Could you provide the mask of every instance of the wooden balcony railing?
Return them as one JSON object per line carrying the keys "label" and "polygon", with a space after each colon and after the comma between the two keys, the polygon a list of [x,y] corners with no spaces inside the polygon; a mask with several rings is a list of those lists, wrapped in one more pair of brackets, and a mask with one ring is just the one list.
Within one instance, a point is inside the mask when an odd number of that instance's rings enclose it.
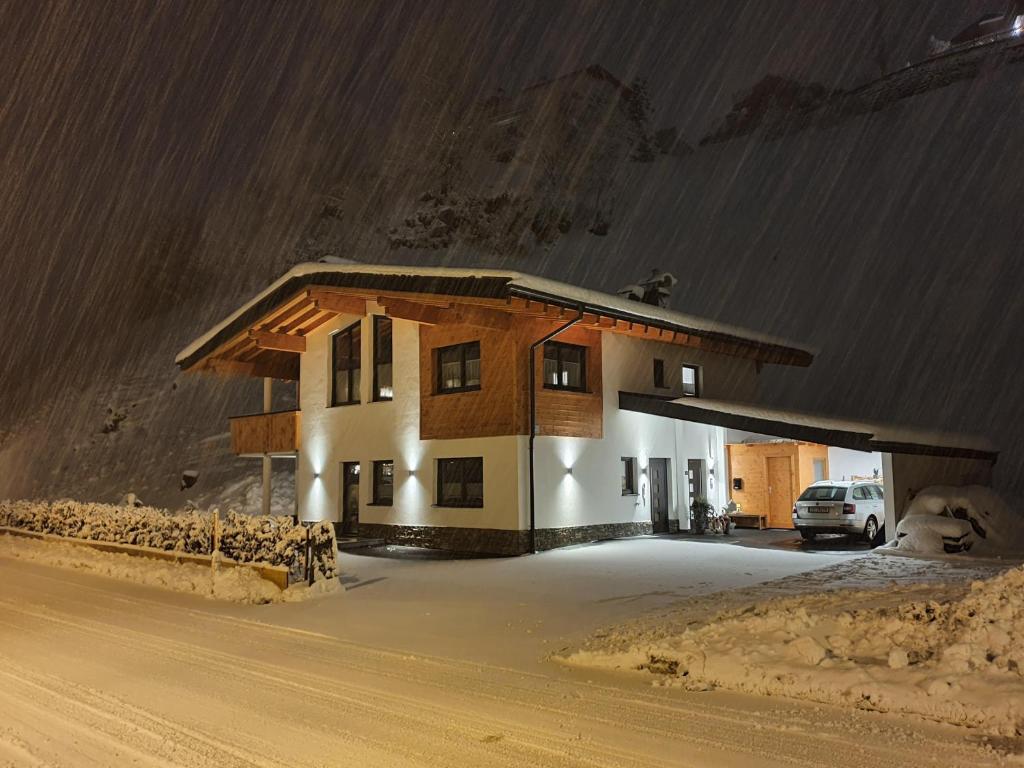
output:
{"label": "wooden balcony railing", "polygon": [[299,448],[301,415],[300,411],[294,410],[235,417],[230,420],[232,451],[237,455],[294,454]]}

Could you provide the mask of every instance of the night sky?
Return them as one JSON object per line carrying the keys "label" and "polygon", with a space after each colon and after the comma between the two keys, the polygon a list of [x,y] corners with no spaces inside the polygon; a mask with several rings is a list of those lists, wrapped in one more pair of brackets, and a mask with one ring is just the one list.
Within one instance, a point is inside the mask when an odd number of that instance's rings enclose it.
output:
{"label": "night sky", "polygon": [[[772,142],[748,137],[623,174],[613,227],[605,238],[579,234],[511,257],[457,245],[431,253],[388,248],[370,214],[384,220],[426,186],[432,131],[484,99],[596,63],[627,82],[647,78],[658,125],[675,125],[691,146],[720,123],[737,94],[771,72],[836,88],[853,86],[923,56],[929,34],[947,38],[1002,1],[920,3],[720,2],[217,2],[0,2],[0,300],[3,422],[7,429],[38,403],[55,397],[73,408],[73,386],[155,353],[174,377],[173,356],[180,346],[295,261],[295,246],[328,195],[344,189],[346,256],[369,261],[501,265],[612,290],[658,266],[680,277],[673,308],[796,339],[822,350],[812,369],[765,373],[765,395],[782,405],[989,435],[1002,449],[997,483],[1015,494],[1024,493],[1022,239],[1024,235],[1024,64],[985,71],[980,77],[902,101],[882,111]],[[395,211],[377,211],[379,200],[395,200]]]}

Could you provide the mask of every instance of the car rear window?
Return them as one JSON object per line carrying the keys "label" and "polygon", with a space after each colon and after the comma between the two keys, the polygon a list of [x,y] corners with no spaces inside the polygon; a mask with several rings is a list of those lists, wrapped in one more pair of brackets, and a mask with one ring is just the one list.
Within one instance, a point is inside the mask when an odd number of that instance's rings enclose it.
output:
{"label": "car rear window", "polygon": [[798,500],[801,501],[839,501],[845,499],[846,488],[838,486],[813,486],[807,488],[801,495]]}

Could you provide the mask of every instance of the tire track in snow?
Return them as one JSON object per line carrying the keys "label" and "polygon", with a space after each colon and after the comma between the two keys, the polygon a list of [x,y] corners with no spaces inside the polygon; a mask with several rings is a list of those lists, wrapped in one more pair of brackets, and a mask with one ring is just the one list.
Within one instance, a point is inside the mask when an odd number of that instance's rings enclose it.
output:
{"label": "tire track in snow", "polygon": [[[765,741],[785,741],[792,751],[794,739],[819,744],[822,734],[773,733],[762,730],[752,737],[749,717],[733,712],[731,716],[690,709],[681,710],[676,699],[646,697],[612,688],[585,686],[585,699],[580,707],[566,707],[564,693],[547,695],[522,685],[509,692],[508,680],[502,681],[501,696],[489,695],[480,689],[482,674],[496,671],[484,665],[424,658],[374,649],[318,635],[305,638],[322,652],[310,653],[300,646],[289,649],[289,654],[321,666],[334,657],[326,651],[345,652],[345,665],[337,665],[340,671],[359,672],[440,687],[472,691],[472,698],[528,705],[556,718],[585,721],[592,726],[625,728],[648,737],[663,736],[680,725],[678,736],[690,747],[721,748],[723,740],[730,750],[760,757],[774,753],[777,761],[795,765],[834,765],[836,753],[823,757],[820,748],[799,749],[803,756],[778,759],[780,752]],[[216,651],[129,629],[130,645],[147,644],[151,652],[197,661],[197,650],[205,669],[225,675],[242,670],[246,675],[308,695],[321,695],[322,679],[312,677],[299,682],[295,671],[274,665],[263,665],[233,654]],[[369,699],[375,699],[374,707],[381,717],[393,716],[395,711],[418,711],[417,721],[408,725],[422,727],[436,720],[428,706],[426,714],[420,697],[397,696],[332,678],[332,684],[350,691],[346,696],[336,692],[321,703],[326,706],[338,706],[340,702],[365,708]],[[537,747],[537,729],[531,729],[528,740],[514,737],[507,721],[474,717],[473,713],[459,712],[471,739],[495,732],[510,734],[502,739],[506,746]],[[597,748],[599,763],[586,759],[592,755],[577,754],[581,760],[572,764],[615,765],[641,764],[629,752],[619,753],[602,744]],[[70,621],[71,626],[101,635],[108,641],[125,642],[125,629],[102,622]],[[865,750],[863,744],[849,743],[838,748],[856,749],[865,759],[873,752],[882,763],[892,759],[892,750]],[[565,734],[547,732],[544,739],[553,741],[555,751],[565,748]],[[514,677],[550,681],[542,675],[515,672]],[[380,666],[382,662],[404,666],[404,671],[391,672]],[[28,611],[38,618],[61,621],[59,617]],[[369,656],[369,663],[355,664],[357,655]],[[653,714],[658,716],[661,727],[651,728]],[[232,623],[231,619],[213,616],[216,623]],[[438,675],[422,675],[425,666]],[[219,638],[238,641],[238,634]],[[614,713],[614,717],[600,716],[599,711]],[[701,734],[715,734],[715,739],[702,738]],[[172,627],[173,623],[146,617]],[[247,641],[256,646],[251,635],[245,635]],[[641,763],[652,764],[648,756]]]}

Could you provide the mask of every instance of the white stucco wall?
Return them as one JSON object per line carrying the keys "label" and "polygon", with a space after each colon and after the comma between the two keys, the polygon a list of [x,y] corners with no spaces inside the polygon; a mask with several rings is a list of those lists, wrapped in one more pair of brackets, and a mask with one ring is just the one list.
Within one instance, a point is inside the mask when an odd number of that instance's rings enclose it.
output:
{"label": "white stucco wall", "polygon": [[[359,319],[342,314],[309,335],[301,363],[300,407],[302,411],[301,447],[296,470],[298,505],[302,519],[340,521],[341,465],[348,460],[361,462],[360,522],[400,525],[525,529],[529,526],[528,436],[421,441],[419,437],[419,324],[393,320],[394,400],[372,403],[372,326],[369,317],[362,319],[361,404],[330,408],[330,337]],[[702,366],[702,392],[711,398],[754,399],[758,375],[752,362],[691,350],[672,345],[607,334],[602,338],[604,439],[537,437],[535,456],[538,528],[651,521],[648,459],[668,458],[671,465],[669,518],[688,528],[687,459],[708,461],[708,499],[718,507],[726,502],[724,429],[618,410],[619,390],[681,396],[681,367],[684,363]],[[435,507],[436,458],[482,455],[484,462],[484,508],[463,509]],[[391,507],[372,506],[372,461],[394,460],[394,503]],[[632,497],[621,494],[621,457],[638,458],[638,493]],[[653,387],[653,358],[665,359],[667,390]],[[370,313],[382,312],[371,302]]]}
{"label": "white stucco wall", "polygon": [[[519,440],[514,436],[465,439],[421,441],[419,437],[419,340],[418,323],[394,319],[393,324],[394,400],[372,403],[373,368],[371,323],[369,317],[362,319],[362,343],[361,404],[330,407],[330,336],[357,321],[357,316],[340,315],[307,336],[307,351],[302,355],[300,402],[302,413],[301,446],[295,475],[300,515],[304,520],[341,520],[341,462],[360,461],[360,522],[372,523],[510,529],[519,527],[519,485],[516,470]],[[484,476],[484,508],[443,508],[435,506],[436,462],[438,458],[483,456]],[[394,505],[372,506],[372,461],[394,460]],[[371,303],[371,312],[381,312]]]}
{"label": "white stucco wall", "polygon": [[[669,458],[671,466],[669,519],[678,519],[682,528],[689,526],[689,503],[686,473],[688,459],[704,459],[708,465],[708,497],[712,504],[722,507],[726,500],[723,476],[725,461],[723,429],[618,409],[619,391],[645,392],[681,396],[681,365],[685,363],[703,366],[704,391],[710,397],[738,397],[737,392],[752,398],[756,390],[756,373],[753,363],[733,361],[706,353],[696,354],[685,348],[605,333],[602,340],[604,421],[602,439],[537,437],[535,448],[537,523],[541,528],[629,522],[650,522],[651,514],[648,463],[651,458]],[[621,457],[638,458],[638,493],[634,496],[621,495]],[[665,359],[668,391],[653,387],[653,358]],[[526,472],[528,457],[524,446],[521,461]],[[719,376],[731,376],[731,383],[720,382]]]}
{"label": "white stucco wall", "polygon": [[853,476],[864,477],[871,477],[876,469],[882,475],[882,454],[878,452],[866,452],[842,448],[828,447],[829,480],[850,480]]}

